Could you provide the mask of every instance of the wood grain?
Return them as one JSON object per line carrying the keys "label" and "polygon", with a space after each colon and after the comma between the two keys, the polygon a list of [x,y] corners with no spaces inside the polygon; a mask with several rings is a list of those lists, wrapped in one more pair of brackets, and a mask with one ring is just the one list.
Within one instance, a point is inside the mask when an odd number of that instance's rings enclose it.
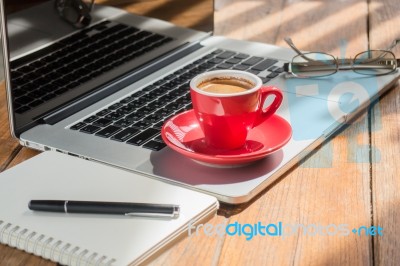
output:
{"label": "wood grain", "polygon": [[[26,148],[21,148],[17,140],[11,137],[9,127],[7,112],[7,108],[4,83],[2,82],[0,86],[0,161],[1,165],[0,172],[23,160],[25,160],[37,154],[37,152]],[[11,265],[9,266],[22,265],[43,266],[54,265],[54,263],[13,248],[0,244],[0,265]]]}
{"label": "wood grain", "polygon": [[[204,31],[211,31],[210,25],[213,25],[213,0],[183,0],[179,1],[175,0],[153,0],[149,1],[143,0],[136,1],[122,0],[99,0],[95,2],[99,4],[110,5],[124,9],[128,11],[139,15],[156,18],[171,22],[177,25]],[[167,7],[171,5],[171,9]]]}
{"label": "wood grain", "polygon": [[0,141],[1,145],[0,152],[0,172],[4,170],[19,150],[19,145],[17,140],[11,137],[9,128],[7,107],[6,98],[5,85],[3,81],[0,84]]}
{"label": "wood grain", "polygon": [[[224,237],[213,236],[211,237],[204,234],[200,225],[199,224],[198,230],[193,231],[190,236],[186,231],[184,234],[183,239],[172,247],[168,249],[153,260],[149,262],[149,265],[212,265],[216,265],[219,259],[221,251],[224,241]],[[215,227],[219,224],[227,224],[228,219],[220,215],[219,215],[206,222]]]}
{"label": "wood grain", "polygon": [[[400,140],[398,131],[400,124],[400,100],[398,86],[375,106],[370,116],[364,115],[322,147],[298,167],[294,169],[248,204],[235,207],[223,205],[218,215],[208,222],[214,226],[221,223],[257,223],[318,224],[324,226],[331,224],[348,224],[350,229],[361,226],[379,225],[384,228],[385,238],[373,238],[365,236],[306,236],[300,232],[286,238],[258,237],[248,241],[243,237],[208,237],[202,233],[184,238],[148,263],[152,265],[305,265],[368,265],[372,264],[395,265],[399,259],[398,223],[400,218],[400,212],[397,207],[400,196],[399,192],[400,184],[397,177],[399,161]],[[244,39],[286,46],[282,38],[290,35],[300,49],[325,51],[340,56],[351,56],[367,48],[383,48],[388,46],[394,37],[400,37],[399,4],[396,0],[303,1],[297,0],[287,1],[283,0],[273,1],[216,0],[216,34],[239,39]],[[20,149],[17,142],[9,136],[5,113],[4,90],[0,90],[0,158],[1,170],[33,156],[37,153],[24,148]],[[51,262],[0,244],[0,265],[55,265]],[[155,7],[141,8],[145,15],[153,12]],[[120,0],[121,7],[128,1]],[[147,1],[150,6],[158,1]]]}
{"label": "wood grain", "polygon": [[[368,147],[368,127],[367,118],[365,115],[333,139],[329,144],[325,145],[302,165],[290,173],[242,212],[229,218],[229,222],[250,223],[262,222],[267,223],[310,224],[331,225],[348,224],[351,228],[363,225],[370,226],[370,209],[368,149],[359,149],[364,146]],[[367,1],[266,1],[252,1],[252,6],[244,1],[233,1],[223,7],[231,11],[224,15],[222,9],[216,13],[215,22],[224,24],[217,33],[232,37],[283,45],[283,37],[291,36],[300,49],[309,50],[324,51],[337,54],[353,54],[367,47]],[[371,243],[368,237],[345,236],[305,236],[301,232],[287,238],[260,237],[247,241],[242,237],[227,237],[224,243],[219,265],[245,265],[249,264],[260,265],[368,265],[372,260]],[[321,167],[327,158],[331,160],[332,166],[325,168]],[[339,49],[344,41],[346,45],[345,53]],[[356,163],[361,160],[366,163]],[[342,19],[350,17],[355,19]],[[358,158],[353,157],[357,153]]]}
{"label": "wood grain", "polygon": [[[384,237],[373,237],[375,263],[378,265],[397,265],[400,260],[400,255],[398,251],[400,246],[399,233],[400,211],[398,207],[400,203],[400,187],[399,172],[400,160],[399,156],[400,146],[400,87],[398,82],[393,89],[382,98],[378,104],[376,104],[372,110],[371,119],[372,123],[371,128],[371,155],[374,163],[372,163],[372,170],[373,212],[373,219],[374,225],[383,227]],[[396,38],[400,38],[400,3],[397,1],[381,1],[371,0],[371,6],[381,11],[370,16],[370,42],[372,48],[386,47]],[[400,47],[394,50],[398,58],[400,57]]]}

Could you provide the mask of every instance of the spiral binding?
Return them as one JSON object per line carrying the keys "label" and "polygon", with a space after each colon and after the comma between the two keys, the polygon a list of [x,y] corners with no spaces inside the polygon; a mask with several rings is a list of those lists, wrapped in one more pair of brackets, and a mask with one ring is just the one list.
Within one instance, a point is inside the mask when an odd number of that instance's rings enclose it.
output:
{"label": "spiral binding", "polygon": [[86,249],[82,249],[69,243],[65,243],[60,240],[55,240],[54,238],[43,235],[25,228],[22,229],[20,226],[0,220],[0,243],[13,247],[56,262],[67,265],[81,266],[88,265],[112,265],[117,261],[112,258],[110,259],[106,256],[101,256],[95,252],[91,252]]}

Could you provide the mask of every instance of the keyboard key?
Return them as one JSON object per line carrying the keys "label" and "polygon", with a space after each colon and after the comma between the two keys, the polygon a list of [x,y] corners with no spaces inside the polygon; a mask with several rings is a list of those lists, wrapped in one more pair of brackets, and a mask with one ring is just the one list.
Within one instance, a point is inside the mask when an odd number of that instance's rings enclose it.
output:
{"label": "keyboard key", "polygon": [[154,123],[162,119],[162,116],[161,116],[157,114],[153,113],[154,114],[151,114],[145,117],[143,120],[150,122],[150,123]]}
{"label": "keyboard key", "polygon": [[110,113],[103,117],[107,119],[114,120],[112,121],[118,120],[124,116],[123,114],[117,112],[114,112]]}
{"label": "keyboard key", "polygon": [[135,113],[131,113],[131,114],[126,116],[125,119],[129,120],[130,121],[135,122],[139,120],[146,115],[143,113],[137,112],[133,112]]}
{"label": "keyboard key", "polygon": [[85,123],[91,123],[97,120],[98,118],[98,117],[94,115],[89,117],[82,121]]}
{"label": "keyboard key", "polygon": [[164,142],[162,138],[161,134],[154,138],[155,141],[160,142]]}
{"label": "keyboard key", "polygon": [[118,121],[114,123],[114,125],[122,127],[127,127],[131,125],[132,123],[133,125],[133,121],[126,119],[122,119],[118,120]]}
{"label": "keyboard key", "polygon": [[232,68],[234,69],[237,70],[245,70],[249,68],[251,66],[246,65],[238,64],[240,65],[236,65]]}
{"label": "keyboard key", "polygon": [[268,68],[268,71],[272,72],[279,67],[277,66],[270,66],[272,67]]}
{"label": "keyboard key", "polygon": [[246,60],[247,61],[242,62],[242,64],[247,65],[254,65],[264,59],[261,57],[252,57]]}
{"label": "keyboard key", "polygon": [[70,129],[75,130],[77,130],[85,126],[86,126],[86,124],[82,122],[80,122],[70,127]]}
{"label": "keyboard key", "polygon": [[93,125],[99,126],[101,127],[105,127],[113,122],[111,121],[113,120],[110,120],[105,118],[101,118],[99,119],[94,122],[93,121]]}
{"label": "keyboard key", "polygon": [[234,54],[235,56],[235,52],[227,51],[226,51],[222,53],[217,55],[216,57],[219,58],[223,59],[227,59],[233,56]]}
{"label": "keyboard key", "polygon": [[237,54],[233,57],[235,58],[244,59],[249,57],[249,55],[241,53]]}
{"label": "keyboard key", "polygon": [[141,145],[149,139],[153,137],[155,135],[159,133],[159,130],[152,128],[148,128],[148,129],[139,134],[127,141],[128,144],[136,145],[137,146]]}
{"label": "keyboard key", "polygon": [[115,110],[123,106],[123,104],[121,103],[114,103],[116,104],[112,104],[111,106],[107,107],[112,110]]}
{"label": "keyboard key", "polygon": [[88,125],[86,126],[81,129],[80,130],[80,131],[85,133],[92,134],[96,132],[101,129],[100,127],[92,125]]}
{"label": "keyboard key", "polygon": [[278,73],[273,72],[271,73],[268,75],[267,74],[267,78],[274,78],[278,76],[280,74]]}
{"label": "keyboard key", "polygon": [[278,73],[283,73],[284,71],[283,67],[279,67],[281,68],[278,68],[272,71]]}
{"label": "keyboard key", "polygon": [[161,85],[166,82],[166,81],[162,79],[160,80],[159,80],[152,85],[158,86]]}
{"label": "keyboard key", "polygon": [[153,109],[157,109],[162,107],[165,106],[165,103],[158,100],[154,101],[148,104],[149,107]]}
{"label": "keyboard key", "polygon": [[22,96],[18,98],[15,101],[20,104],[24,105],[29,103],[33,101],[34,99],[30,97],[26,96]]}
{"label": "keyboard key", "polygon": [[260,77],[262,81],[263,84],[267,83],[269,80],[270,82],[270,78],[262,77]]}
{"label": "keyboard key", "polygon": [[174,110],[163,108],[159,110],[158,110],[153,114],[156,115],[162,119],[164,117],[165,117],[174,112]]}
{"label": "keyboard key", "polygon": [[95,134],[96,136],[100,136],[103,137],[108,138],[115,134],[117,132],[121,130],[121,128],[113,125],[112,125],[103,129]]}
{"label": "keyboard key", "polygon": [[135,128],[127,128],[114,135],[111,139],[114,140],[122,142],[124,142],[129,139],[140,131],[139,129]]}
{"label": "keyboard key", "polygon": [[146,100],[145,102],[144,100],[139,98],[140,99],[137,99],[129,103],[128,106],[131,106],[133,108],[138,108],[146,104]]}
{"label": "keyboard key", "polygon": [[218,54],[223,52],[223,50],[219,49],[216,50],[211,53],[214,54]]}
{"label": "keyboard key", "polygon": [[159,98],[158,101],[165,102],[170,102],[176,99],[176,96],[168,94],[166,95],[165,95]]}
{"label": "keyboard key", "polygon": [[[14,97],[18,97],[22,96],[26,94],[26,91],[25,91],[21,89],[13,89],[13,95]],[[28,94],[29,97],[32,97],[30,96],[32,95]],[[43,92],[44,94],[47,92]],[[38,96],[33,96],[36,97]]]}
{"label": "keyboard key", "polygon": [[108,109],[105,109],[101,111],[97,113],[96,112],[96,116],[102,116],[106,115],[112,111]]}
{"label": "keyboard key", "polygon": [[130,97],[127,97],[121,100],[120,103],[125,104],[126,104],[134,100],[136,98],[132,96],[128,96]]}
{"label": "keyboard key", "polygon": [[31,109],[31,108],[27,106],[23,106],[21,107],[17,109],[16,108],[16,113],[21,114]]}
{"label": "keyboard key", "polygon": [[42,100],[47,101],[52,99],[56,97],[57,95],[52,93],[48,93],[50,94],[47,94],[41,98]]}
{"label": "keyboard key", "polygon": [[154,109],[149,106],[145,106],[143,107],[138,110],[137,109],[137,113],[140,113],[145,115],[150,113],[154,111]]}
{"label": "keyboard key", "polygon": [[[205,63],[204,63],[198,66],[198,68],[202,69],[203,70],[207,70],[215,66],[213,65],[215,64],[212,64],[207,62]],[[182,80],[184,79],[186,80],[191,79],[184,76],[181,76]]]}
{"label": "keyboard key", "polygon": [[36,100],[32,102],[29,104],[29,107],[33,107],[32,108],[37,106],[45,102],[40,100]]}
{"label": "keyboard key", "polygon": [[218,64],[222,62],[224,60],[220,58],[213,58],[209,60],[206,62],[213,64]]}
{"label": "keyboard key", "polygon": [[269,59],[265,59],[265,60],[251,68],[254,70],[262,71],[266,69],[279,61],[275,60]]}
{"label": "keyboard key", "polygon": [[217,64],[217,68],[224,69],[230,69],[232,66],[232,64],[223,63],[218,65]]}
{"label": "keyboard key", "polygon": [[245,71],[256,75],[257,75],[261,72],[260,71],[249,69]]}
{"label": "keyboard key", "polygon": [[140,121],[139,121],[132,125],[132,126],[137,128],[144,129],[148,127],[152,124],[152,122],[144,120]]}
{"label": "keyboard key", "polygon": [[121,114],[129,114],[136,110],[136,108],[130,105],[126,105],[128,106],[124,106],[120,108],[117,110],[115,111]]}
{"label": "keyboard key", "polygon": [[143,145],[144,148],[146,148],[156,151],[158,151],[165,147],[166,145],[167,144],[156,141],[152,140]]}
{"label": "keyboard key", "polygon": [[206,59],[207,58],[205,58],[201,58],[197,60],[192,63],[199,64],[203,63]]}
{"label": "keyboard key", "polygon": [[190,110],[193,109],[193,105],[191,103],[189,104],[183,108],[186,110]]}
{"label": "keyboard key", "polygon": [[164,120],[162,121],[161,121],[157,123],[154,125],[153,124],[153,128],[155,128],[161,130],[161,129],[165,122],[165,120]]}
{"label": "keyboard key", "polygon": [[236,58],[232,58],[226,61],[225,62],[225,63],[232,64],[236,64],[242,61],[241,59]]}

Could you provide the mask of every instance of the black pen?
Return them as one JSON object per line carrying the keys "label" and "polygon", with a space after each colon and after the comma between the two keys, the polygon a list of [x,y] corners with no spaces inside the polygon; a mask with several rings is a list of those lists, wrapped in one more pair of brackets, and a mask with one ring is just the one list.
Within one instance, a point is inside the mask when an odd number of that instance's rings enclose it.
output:
{"label": "black pen", "polygon": [[57,212],[68,213],[97,214],[111,214],[131,216],[168,218],[178,218],[180,210],[179,205],[165,204],[136,203],[116,202],[81,201],[57,200],[31,200],[28,205],[29,209],[35,211]]}

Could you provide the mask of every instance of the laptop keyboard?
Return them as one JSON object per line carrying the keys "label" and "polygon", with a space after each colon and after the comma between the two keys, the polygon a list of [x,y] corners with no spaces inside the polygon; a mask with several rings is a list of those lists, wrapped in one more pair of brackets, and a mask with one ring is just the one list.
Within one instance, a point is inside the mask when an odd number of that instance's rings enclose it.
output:
{"label": "laptop keyboard", "polygon": [[170,117],[181,112],[192,109],[190,94],[189,83],[192,78],[197,75],[204,72],[220,69],[233,69],[247,71],[259,76],[265,84],[283,72],[282,63],[274,59],[252,56],[246,54],[230,51],[218,49],[178,70],[173,73],[138,91],[129,95],[124,98],[85,118],[71,126],[70,129],[125,143],[158,151],[166,146],[162,139],[160,134],[162,125]]}
{"label": "laptop keyboard", "polygon": [[11,63],[11,82],[13,86],[14,103],[16,112],[21,114],[54,98],[110,70],[150,51],[172,40],[172,38],[153,33],[115,22],[104,21],[100,23],[85,29],[73,35],[36,52],[21,60],[17,59]]}

